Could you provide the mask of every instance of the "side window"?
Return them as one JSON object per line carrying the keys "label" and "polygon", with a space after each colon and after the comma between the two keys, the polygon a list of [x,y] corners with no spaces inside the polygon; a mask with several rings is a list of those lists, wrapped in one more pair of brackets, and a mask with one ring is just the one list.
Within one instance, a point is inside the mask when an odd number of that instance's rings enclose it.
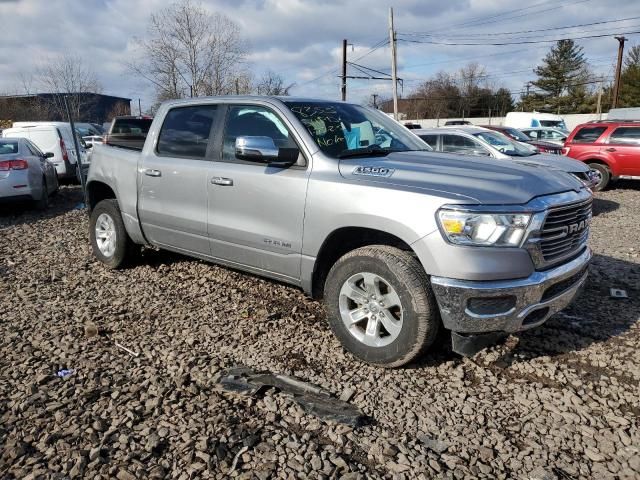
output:
{"label": "side window", "polygon": [[160,155],[200,159],[204,159],[209,141],[210,133],[217,109],[217,105],[195,105],[197,106],[179,107],[173,108],[167,113],[160,131],[156,152]]}
{"label": "side window", "polygon": [[457,135],[442,135],[442,152],[468,154],[466,155],[476,154],[475,151],[483,149],[472,140],[463,136]]}
{"label": "side window", "polygon": [[566,139],[566,135],[564,135],[559,132],[555,131],[551,131],[551,138],[559,140]]}
{"label": "side window", "polygon": [[614,130],[609,139],[609,143],[616,144],[625,144],[640,145],[640,127],[619,127]]}
{"label": "side window", "polygon": [[42,156],[30,141],[26,140],[25,143],[26,146],[31,155],[36,156]]}
{"label": "side window", "polygon": [[538,139],[538,131],[533,130],[531,131],[527,131],[526,133],[530,138],[534,139]]}
{"label": "side window", "polygon": [[595,143],[602,134],[606,129],[606,127],[584,127],[579,130],[575,135],[572,141],[574,143]]}
{"label": "side window", "polygon": [[420,135],[420,138],[424,141],[432,148],[436,151],[437,145],[437,135]]}
{"label": "side window", "polygon": [[223,147],[223,161],[238,161],[235,156],[235,142],[237,137],[242,136],[257,136],[270,137],[278,148],[297,148],[297,145],[291,136],[289,130],[281,120],[274,112],[267,108],[258,106],[234,106],[229,108],[227,118],[225,129]]}

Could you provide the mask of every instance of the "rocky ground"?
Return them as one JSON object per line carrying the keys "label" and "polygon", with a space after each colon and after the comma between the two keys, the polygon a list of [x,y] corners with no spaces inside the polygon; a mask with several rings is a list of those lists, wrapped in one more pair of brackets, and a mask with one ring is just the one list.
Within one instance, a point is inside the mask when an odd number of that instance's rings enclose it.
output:
{"label": "rocky ground", "polygon": [[[640,183],[627,182],[596,196],[591,245],[596,253],[587,287],[575,305],[537,329],[508,339],[505,343],[466,360],[443,348],[405,369],[387,370],[363,365],[344,352],[328,328],[321,304],[308,299],[297,289],[169,253],[147,250],[131,268],[114,273],[95,261],[88,245],[86,213],[74,207],[82,200],[78,187],[64,187],[47,213],[11,208],[0,211],[0,478],[319,478],[353,479],[364,478],[640,478],[640,240]],[[287,395],[270,391],[253,399],[221,391],[215,381],[222,369],[237,365],[293,375],[348,398],[371,419],[366,425],[355,428],[326,422],[306,413]],[[610,299],[610,286],[627,290],[629,299]],[[100,333],[84,330],[87,322],[95,322]],[[65,379],[55,376],[60,369],[74,369]],[[116,342],[139,354],[135,357],[115,346]]]}

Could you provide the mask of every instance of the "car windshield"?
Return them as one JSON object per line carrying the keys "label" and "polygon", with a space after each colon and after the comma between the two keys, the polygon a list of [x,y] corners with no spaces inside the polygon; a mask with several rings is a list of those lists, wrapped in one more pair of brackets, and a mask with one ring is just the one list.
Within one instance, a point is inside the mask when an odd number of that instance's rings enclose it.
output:
{"label": "car windshield", "polygon": [[534,155],[536,152],[518,144],[507,137],[497,132],[492,132],[479,132],[472,134],[476,137],[487,143],[506,155],[524,157]]}
{"label": "car windshield", "polygon": [[527,142],[531,140],[529,137],[520,131],[516,129],[512,128],[509,128],[504,130],[507,134],[518,141]]}
{"label": "car windshield", "polygon": [[332,102],[305,102],[287,101],[285,103],[306,128],[322,152],[333,158],[343,158],[351,156],[358,156],[385,155],[391,152],[418,151],[431,151],[432,149],[402,125],[396,122],[383,113],[367,108],[352,104]]}
{"label": "car windshield", "polygon": [[540,124],[542,127],[546,127],[557,128],[564,131],[568,131],[567,130],[566,126],[563,120],[540,120]]}
{"label": "car windshield", "polygon": [[18,153],[19,148],[18,145],[18,141],[12,140],[0,140],[0,155],[7,155],[14,154]]}

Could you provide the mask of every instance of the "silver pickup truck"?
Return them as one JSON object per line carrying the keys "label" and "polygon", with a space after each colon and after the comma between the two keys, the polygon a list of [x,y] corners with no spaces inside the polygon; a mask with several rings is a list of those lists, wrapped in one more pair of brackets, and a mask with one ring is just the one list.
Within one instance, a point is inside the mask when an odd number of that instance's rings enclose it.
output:
{"label": "silver pickup truck", "polygon": [[585,281],[591,253],[587,243],[593,194],[578,178],[560,170],[487,158],[435,153],[422,140],[383,113],[353,104],[310,99],[232,96],[164,102],[154,120],[141,153],[110,146],[96,146],[86,184],[90,211],[90,240],[96,257],[110,268],[121,268],[136,250],[135,244],[155,246],[296,285],[313,297],[324,299],[330,326],[345,348],[362,360],[387,367],[405,365],[442,338],[437,332],[451,330],[453,350],[468,355],[506,334],[538,326],[571,302]]}

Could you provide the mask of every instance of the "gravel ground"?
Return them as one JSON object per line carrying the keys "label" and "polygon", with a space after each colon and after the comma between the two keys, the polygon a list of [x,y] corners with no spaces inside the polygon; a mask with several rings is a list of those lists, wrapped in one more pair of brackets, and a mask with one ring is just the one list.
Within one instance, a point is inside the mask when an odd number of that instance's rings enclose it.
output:
{"label": "gravel ground", "polygon": [[[345,353],[328,328],[321,304],[306,298],[299,290],[174,254],[147,249],[133,266],[121,272],[108,271],[92,257],[87,238],[87,216],[75,207],[82,197],[77,187],[63,187],[48,213],[4,208],[0,215],[0,478],[303,478],[357,479],[362,478],[640,478],[640,350],[640,223],[640,183],[626,182],[596,198],[591,245],[596,253],[587,287],[575,305],[535,330],[511,337],[505,343],[465,360],[443,348],[406,369],[387,370],[366,366]],[[237,365],[293,375],[340,395],[344,394],[370,418],[369,424],[356,428],[329,423],[305,413],[289,396],[269,391],[263,396],[247,398],[220,391],[215,381],[222,369]],[[629,299],[609,299],[609,286],[626,289]],[[140,354],[136,358],[115,346],[115,341]],[[98,336],[84,328],[88,321],[100,327]],[[55,376],[59,369],[74,369],[66,379]]]}

